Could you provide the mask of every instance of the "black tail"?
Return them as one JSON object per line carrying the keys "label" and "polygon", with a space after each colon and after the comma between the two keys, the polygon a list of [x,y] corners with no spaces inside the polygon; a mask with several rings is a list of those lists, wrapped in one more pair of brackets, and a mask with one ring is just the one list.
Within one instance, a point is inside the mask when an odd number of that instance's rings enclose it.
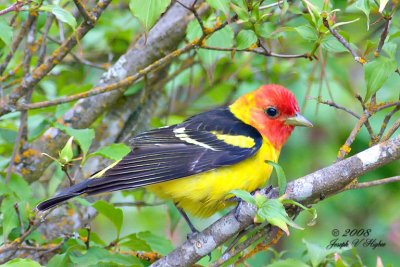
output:
{"label": "black tail", "polygon": [[72,198],[83,194],[86,193],[88,186],[92,180],[93,179],[89,179],[87,180],[82,182],[78,184],[72,186],[62,191],[56,196],[38,204],[36,208],[39,211],[44,211],[56,206],[63,202],[67,201],[67,200]]}

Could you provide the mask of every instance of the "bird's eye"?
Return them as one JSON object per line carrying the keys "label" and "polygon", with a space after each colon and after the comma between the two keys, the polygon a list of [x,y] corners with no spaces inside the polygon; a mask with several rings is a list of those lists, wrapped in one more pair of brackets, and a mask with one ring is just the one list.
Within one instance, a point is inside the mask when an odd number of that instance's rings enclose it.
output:
{"label": "bird's eye", "polygon": [[275,118],[278,114],[278,110],[276,108],[272,107],[268,107],[265,111],[266,114],[271,118]]}

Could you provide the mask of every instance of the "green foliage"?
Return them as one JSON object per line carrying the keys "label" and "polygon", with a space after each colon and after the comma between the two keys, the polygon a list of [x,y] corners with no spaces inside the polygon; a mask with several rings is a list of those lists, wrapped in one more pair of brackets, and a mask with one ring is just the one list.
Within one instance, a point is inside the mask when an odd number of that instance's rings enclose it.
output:
{"label": "green foliage", "polygon": [[137,0],[129,0],[129,6],[131,11],[134,16],[138,18],[147,32],[152,28],[160,16],[166,9],[172,0],[149,0],[145,1]]}
{"label": "green foliage", "polygon": [[63,131],[74,138],[77,142],[82,150],[83,154],[83,162],[85,159],[86,155],[93,140],[95,136],[95,133],[93,129],[75,129],[68,127],[64,127],[66,126],[57,123],[55,126],[56,127]]}
{"label": "green foliage", "polygon": [[383,56],[379,56],[378,58],[373,61],[366,64],[364,68],[364,71],[367,89],[366,90],[365,100],[367,100],[380,89],[385,82],[390,76],[395,74],[395,70],[399,67],[395,57],[396,52],[397,48],[397,44],[393,43],[388,43],[384,45],[384,50],[388,55],[388,57]]}
{"label": "green foliage", "polygon": [[123,213],[121,209],[115,207],[111,204],[102,200],[99,200],[92,205],[99,213],[105,216],[109,219],[111,223],[113,223],[116,228],[117,232],[117,238],[119,238],[121,230],[123,219]]}
{"label": "green foliage", "polygon": [[272,165],[274,168],[276,172],[278,180],[279,194],[281,196],[285,193],[287,184],[287,179],[282,167],[278,164],[272,161],[268,161],[265,163]]}
{"label": "green foliage", "polygon": [[40,7],[39,10],[41,10],[52,13],[57,19],[67,24],[73,29],[75,29],[77,25],[77,22],[75,18],[71,13],[64,9],[58,6],[54,5],[46,5]]}
{"label": "green foliage", "polygon": [[3,267],[42,267],[42,265],[37,262],[33,261],[34,260],[28,259],[17,258],[12,260],[7,262],[8,263],[2,264],[0,266]]}
{"label": "green foliage", "polygon": [[103,147],[92,153],[88,155],[88,157],[97,156],[102,156],[102,157],[111,159],[116,161],[120,160],[130,152],[131,150],[129,147],[121,143],[117,144],[112,144],[108,146]]}
{"label": "green foliage", "polygon": [[238,34],[236,38],[236,48],[239,49],[244,49],[249,48],[249,47],[257,42],[257,37],[254,31],[248,30],[241,30]]}
{"label": "green foliage", "polygon": [[10,47],[12,40],[13,33],[12,31],[12,27],[10,27],[4,19],[0,19],[0,39],[6,46],[10,48]]}

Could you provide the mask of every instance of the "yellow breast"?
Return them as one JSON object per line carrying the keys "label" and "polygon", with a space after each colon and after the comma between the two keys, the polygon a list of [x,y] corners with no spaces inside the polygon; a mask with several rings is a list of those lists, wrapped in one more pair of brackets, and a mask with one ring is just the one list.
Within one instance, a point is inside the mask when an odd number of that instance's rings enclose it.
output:
{"label": "yellow breast", "polygon": [[280,153],[267,141],[263,141],[261,148],[254,156],[234,165],[219,168],[187,177],[149,186],[147,188],[161,198],[171,200],[180,207],[190,214],[200,217],[208,217],[230,204],[223,200],[232,196],[228,193],[235,189],[241,189],[251,192],[264,185],[270,176],[273,167],[264,162],[267,160],[277,162]]}

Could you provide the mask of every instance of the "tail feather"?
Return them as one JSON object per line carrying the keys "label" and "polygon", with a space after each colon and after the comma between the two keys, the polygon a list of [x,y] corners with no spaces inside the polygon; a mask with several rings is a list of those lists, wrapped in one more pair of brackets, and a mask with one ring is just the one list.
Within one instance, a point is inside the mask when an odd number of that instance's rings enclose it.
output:
{"label": "tail feather", "polygon": [[36,208],[39,211],[44,211],[56,206],[72,198],[83,194],[86,193],[88,186],[91,183],[92,179],[88,179],[88,180],[72,186],[62,191],[56,196],[38,204]]}

